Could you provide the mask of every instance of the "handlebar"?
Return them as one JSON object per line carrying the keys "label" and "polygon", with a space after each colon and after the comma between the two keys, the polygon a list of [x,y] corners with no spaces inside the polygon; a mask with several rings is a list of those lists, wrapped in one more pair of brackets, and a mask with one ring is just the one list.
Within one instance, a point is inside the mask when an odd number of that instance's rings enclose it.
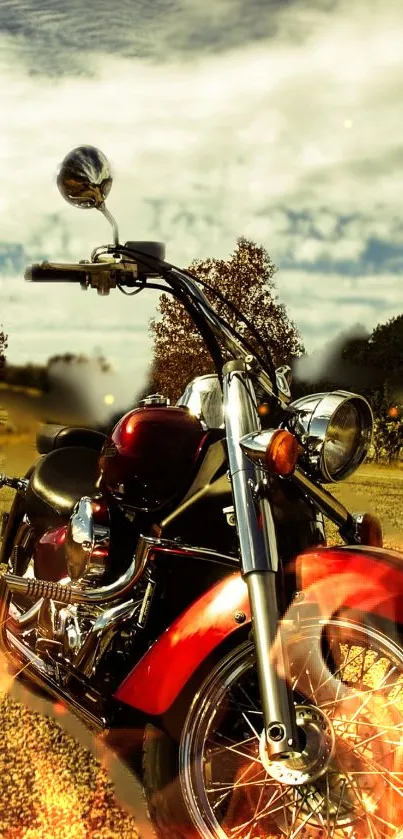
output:
{"label": "handlebar", "polygon": [[[79,283],[82,289],[96,288],[99,295],[108,295],[111,289],[124,286],[140,289],[144,287],[146,279],[160,275],[166,280],[168,272],[172,281],[175,277],[184,293],[195,302],[206,324],[214,335],[223,341],[234,358],[243,358],[251,369],[255,367],[253,356],[249,355],[242,343],[228,329],[218,316],[208,299],[198,285],[196,278],[158,259],[158,271],[151,265],[143,264],[142,256],[149,256],[140,254],[140,261],[119,261],[115,259],[104,261],[66,264],[43,262],[29,266],[25,273],[25,280],[32,282],[70,282]],[[274,395],[273,384],[269,375],[258,365],[254,375],[267,393]],[[278,396],[283,403],[289,402],[290,397],[288,385],[277,379]]]}
{"label": "handlebar", "polygon": [[72,264],[72,265],[43,262],[43,263],[34,264],[28,267],[25,272],[25,280],[31,282],[85,282],[86,275],[86,271],[83,265]]}
{"label": "handlebar", "polygon": [[99,262],[87,262],[66,264],[44,262],[31,265],[25,270],[25,280],[31,282],[48,282],[57,283],[61,282],[72,283],[79,283],[83,289],[96,288],[99,295],[107,295],[111,289],[119,285],[131,287],[138,285],[138,273],[136,263],[128,263],[112,261],[101,261]]}

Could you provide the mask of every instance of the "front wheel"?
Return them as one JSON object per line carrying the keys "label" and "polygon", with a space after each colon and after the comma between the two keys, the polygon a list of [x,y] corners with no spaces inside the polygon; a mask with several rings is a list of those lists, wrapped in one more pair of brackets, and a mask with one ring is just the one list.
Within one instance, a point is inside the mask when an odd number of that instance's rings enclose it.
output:
{"label": "front wheel", "polygon": [[301,757],[271,762],[266,753],[253,644],[248,642],[230,652],[210,673],[197,692],[186,718],[178,745],[163,733],[149,732],[145,742],[145,783],[151,816],[161,837],[180,839],[318,839],[397,839],[403,835],[403,652],[392,642],[376,630],[342,619],[322,623],[312,620],[290,630],[286,640],[290,665],[290,677],[303,749]]}

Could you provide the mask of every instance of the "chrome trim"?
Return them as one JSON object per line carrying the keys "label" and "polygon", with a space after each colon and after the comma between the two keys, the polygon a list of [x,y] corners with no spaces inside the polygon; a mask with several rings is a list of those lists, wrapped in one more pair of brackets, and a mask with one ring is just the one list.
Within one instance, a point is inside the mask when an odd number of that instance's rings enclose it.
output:
{"label": "chrome trim", "polygon": [[[27,668],[27,673],[32,681],[39,687],[44,689],[67,706],[72,712],[78,715],[89,728],[99,732],[105,732],[108,728],[108,720],[103,716],[97,715],[88,707],[84,707],[78,699],[72,695],[69,689],[64,687],[57,679],[56,670],[44,662],[24,643],[17,637],[13,636],[7,627],[8,621],[8,614],[11,598],[11,594],[7,587],[4,577],[0,577],[0,648],[3,653],[10,658],[20,672],[22,666]],[[91,686],[87,686],[85,695],[89,703],[96,704],[96,697],[90,695]]]}
{"label": "chrome trim", "polygon": [[259,490],[267,479],[263,470],[251,462],[242,449],[240,442],[247,435],[259,434],[261,430],[255,394],[246,363],[241,360],[226,363],[223,370],[224,409],[229,468],[231,480],[241,557],[241,568],[248,588],[253,624],[253,634],[256,647],[258,676],[269,759],[278,760],[300,750],[299,746],[294,706],[291,691],[271,655],[275,644],[287,673],[286,656],[278,633],[279,617],[275,573],[278,568],[277,540],[272,510],[268,494]]}
{"label": "chrome trim", "polygon": [[285,651],[281,641],[281,625],[278,619],[277,611],[272,607],[277,605],[276,580],[274,573],[258,571],[247,575],[245,579],[247,584],[253,620],[253,634],[256,650],[257,667],[265,726],[268,753],[271,760],[293,756],[300,751],[296,725],[294,708],[285,679],[280,675],[289,672],[286,666]]}
{"label": "chrome trim", "polygon": [[260,432],[260,422],[257,411],[256,398],[250,378],[242,362],[238,363],[238,369],[233,369],[236,362],[228,364],[229,373],[224,366],[224,397],[226,433],[229,465],[240,546],[242,568],[244,575],[251,571],[264,570],[276,571],[278,567],[278,559],[277,542],[271,506],[267,498],[260,498],[259,507],[265,524],[261,529],[257,525],[254,490],[265,478],[265,472],[251,463],[241,446],[241,440],[247,436]]}
{"label": "chrome trim", "polygon": [[[360,395],[341,390],[336,391],[311,394],[303,397],[291,403],[291,407],[296,411],[296,416],[286,425],[300,437],[309,459],[309,470],[320,480],[327,482],[336,482],[343,479],[355,471],[365,458],[371,442],[373,425],[373,418],[370,406],[366,399]],[[352,402],[358,413],[360,425],[358,429],[360,436],[355,450],[347,463],[333,473],[327,464],[325,446],[328,430],[337,412],[344,403]]]}
{"label": "chrome trim", "polygon": [[238,563],[234,557],[216,553],[212,550],[179,544],[173,540],[166,540],[150,537],[140,536],[134,557],[127,570],[120,578],[107,586],[84,590],[76,585],[69,585],[34,579],[28,579],[11,574],[5,574],[3,578],[10,591],[36,599],[42,597],[66,604],[74,603],[100,605],[120,599],[128,593],[136,584],[142,575],[155,552],[174,552],[185,556],[203,558],[213,561],[224,561],[233,565]]}
{"label": "chrome trim", "polygon": [[290,382],[291,384],[292,374],[291,367],[287,365],[283,365],[275,370],[276,379],[277,387],[288,401],[291,399]]}
{"label": "chrome trim", "polygon": [[131,600],[111,608],[98,617],[96,621],[79,650],[74,660],[74,667],[80,670],[85,676],[89,678],[95,673],[97,666],[112,638],[120,629],[123,623],[132,618],[139,607],[142,601],[137,601]]}
{"label": "chrome trim", "polygon": [[198,376],[188,383],[183,393],[176,404],[179,406],[187,407],[191,413],[198,417],[202,424],[206,429],[211,428],[224,428],[224,420],[223,397],[219,380],[217,374],[206,374],[208,375]]}
{"label": "chrome trim", "polygon": [[95,554],[96,549],[103,549],[108,547],[110,531],[108,525],[98,523],[94,514],[94,500],[87,496],[83,496],[77,503],[68,524],[65,543],[65,551],[69,575],[72,581],[76,582],[85,579],[89,581],[96,580],[105,572],[105,557],[101,554],[99,558]]}
{"label": "chrome trim", "polygon": [[252,462],[259,464],[263,464],[265,459],[266,451],[274,436],[278,433],[279,429],[266,429],[251,433],[246,435],[239,440],[239,444],[243,451]]}
{"label": "chrome trim", "polygon": [[10,487],[23,494],[25,494],[28,487],[29,483],[28,479],[24,478],[12,477],[8,476],[4,473],[0,473],[0,488],[6,486]]}
{"label": "chrome trim", "polygon": [[166,407],[170,405],[170,399],[162,394],[158,393],[153,393],[145,397],[137,403],[137,407],[142,407],[157,406]]}
{"label": "chrome trim", "polygon": [[140,610],[137,621],[137,627],[140,629],[144,629],[145,625],[146,625],[154,596],[156,588],[156,583],[154,579],[149,575],[149,579],[146,588],[141,605]]}
{"label": "chrome trim", "polygon": [[9,627],[13,632],[22,633],[34,628],[36,625],[37,618],[43,603],[43,598],[41,598],[27,611],[19,615],[18,617],[14,615],[10,615],[7,622]]}
{"label": "chrome trim", "polygon": [[90,561],[91,553],[93,546],[93,522],[92,499],[84,496],[77,502],[67,528],[65,547],[68,574],[73,582],[80,579],[87,569]]}
{"label": "chrome trim", "polygon": [[103,209],[105,200],[112,186],[112,176],[109,163],[104,153],[95,147],[87,145],[82,145],[69,152],[62,161],[57,178],[57,185],[64,199],[75,207]]}

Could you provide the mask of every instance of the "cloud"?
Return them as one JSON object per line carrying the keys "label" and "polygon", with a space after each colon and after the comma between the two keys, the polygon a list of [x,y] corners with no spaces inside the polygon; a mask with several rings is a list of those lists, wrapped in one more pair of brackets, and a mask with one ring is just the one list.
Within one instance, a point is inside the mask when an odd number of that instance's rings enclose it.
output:
{"label": "cloud", "polygon": [[[403,227],[401,222],[402,168],[401,34],[403,7],[359,0],[356,4],[295,2],[278,4],[241,0],[134,3],[119,0],[111,16],[110,4],[73,2],[31,4],[3,3],[3,44],[0,83],[3,130],[0,140],[2,187],[0,198],[1,238],[7,243],[23,243],[29,254],[76,260],[88,257],[93,246],[111,238],[105,222],[97,212],[87,213],[64,206],[53,181],[58,164],[69,149],[85,141],[100,146],[110,158],[117,178],[109,205],[119,221],[122,239],[161,239],[167,241],[167,259],[186,265],[193,257],[228,256],[238,235],[250,236],[266,246],[281,270],[277,276],[278,289],[310,348],[358,320],[369,327],[402,311]],[[9,285],[0,290],[1,316],[5,323],[19,323],[12,313],[29,305],[33,315],[37,293],[20,283],[14,310],[8,305]],[[90,304],[72,303],[67,310],[78,325],[69,334],[87,344],[96,320]],[[132,309],[135,334],[145,336],[155,298]],[[11,352],[22,352],[22,337],[14,336]],[[34,347],[46,346],[45,328],[35,340]],[[96,316],[105,321],[96,303]]]}
{"label": "cloud", "polygon": [[[0,29],[8,45],[32,75],[57,76],[92,75],[92,58],[100,53],[118,57],[151,60],[165,65],[177,60],[188,63],[195,63],[201,55],[214,55],[277,38],[299,38],[304,27],[304,19],[298,12],[302,6],[300,0],[222,0],[218,3],[214,0],[201,3],[197,0],[144,0],[119,0],[111,7],[109,0],[63,0],[28,0],[22,5],[16,0],[0,3]],[[322,17],[326,15],[328,3],[316,4],[316,15]],[[286,13],[290,8],[295,10],[291,18]]]}
{"label": "cloud", "polygon": [[368,275],[349,277],[336,273],[324,275],[298,270],[284,270],[276,276],[280,298],[285,301],[290,315],[304,336],[309,336],[306,345],[310,351],[320,347],[343,330],[359,324],[370,332],[379,323],[384,323],[401,312],[401,288],[402,278],[394,274]]}

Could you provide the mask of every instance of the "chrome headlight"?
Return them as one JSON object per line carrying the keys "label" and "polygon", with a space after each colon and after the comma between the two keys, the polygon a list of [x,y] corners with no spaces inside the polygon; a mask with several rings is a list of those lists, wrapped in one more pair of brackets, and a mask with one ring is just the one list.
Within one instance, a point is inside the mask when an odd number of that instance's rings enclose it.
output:
{"label": "chrome headlight", "polygon": [[314,472],[319,479],[325,482],[342,480],[356,470],[366,457],[372,439],[373,418],[371,409],[367,401],[359,395],[340,390],[327,393],[313,394],[294,401],[291,405],[298,413],[297,425],[300,438],[305,447],[310,472]]}

